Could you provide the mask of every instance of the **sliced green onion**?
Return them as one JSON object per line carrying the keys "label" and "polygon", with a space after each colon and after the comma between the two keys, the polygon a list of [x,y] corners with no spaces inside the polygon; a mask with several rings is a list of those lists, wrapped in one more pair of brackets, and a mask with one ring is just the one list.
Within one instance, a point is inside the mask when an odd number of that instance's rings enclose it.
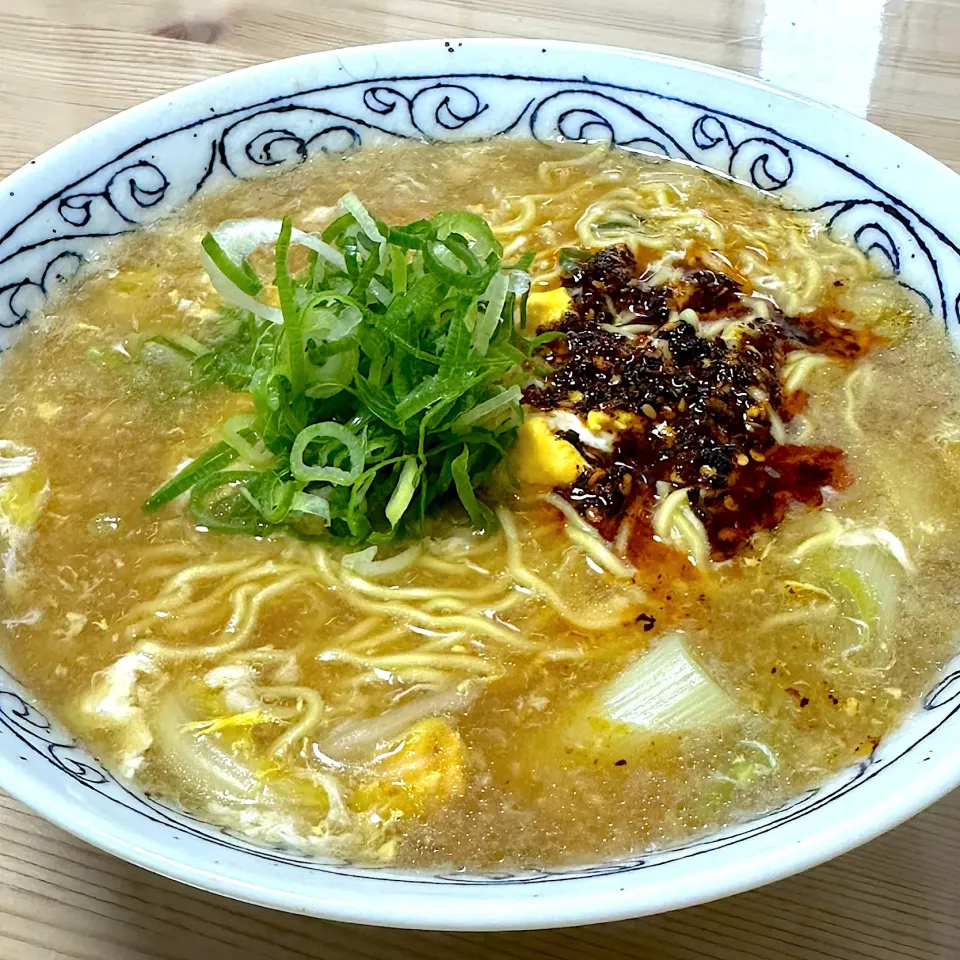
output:
{"label": "sliced green onion", "polygon": [[393,299],[394,294],[381,282],[374,277],[369,284],[368,289],[373,296],[384,306],[389,306]]}
{"label": "sliced green onion", "polygon": [[444,239],[425,244],[423,251],[423,262],[427,269],[445,283],[465,292],[479,294],[485,289],[495,271],[479,259],[464,239],[454,233]]}
{"label": "sliced green onion", "polygon": [[194,358],[206,355],[211,352],[207,347],[194,338],[179,331],[172,331],[153,335],[146,338],[146,342],[151,342],[163,345],[187,357]]}
{"label": "sliced green onion", "polygon": [[459,431],[464,431],[475,424],[480,423],[507,408],[519,404],[522,397],[522,391],[519,386],[515,385],[504,389],[496,395],[480,403],[466,411],[457,418],[452,425],[452,429]]}
{"label": "sliced green onion", "polygon": [[[513,321],[514,307],[529,283],[520,269],[502,269],[502,248],[486,223],[474,214],[454,212],[394,227],[374,217],[350,194],[340,202],[341,216],[318,237],[296,230],[289,221],[254,218],[224,222],[211,233],[201,252],[213,283],[234,310],[222,311],[222,322],[209,346],[192,340],[160,341],[193,359],[196,386],[220,384],[251,399],[255,413],[231,417],[222,427],[224,440],[158,491],[150,501],[151,509],[192,487],[191,509],[198,520],[225,532],[261,532],[284,523],[303,536],[321,535],[340,542],[379,544],[423,530],[427,514],[456,492],[475,526],[491,528],[496,520],[477,494],[513,442],[522,419],[520,387],[503,387],[503,377],[529,361],[534,345],[522,339]],[[258,299],[264,282],[249,265],[253,251],[272,247],[279,309]],[[300,243],[310,251],[303,268],[292,271],[289,247]],[[239,456],[254,469],[224,471]],[[329,496],[308,484],[327,483]]]}
{"label": "sliced green onion", "polygon": [[[259,512],[259,506],[248,496],[244,496],[246,485],[257,481],[262,474],[252,470],[221,470],[204,477],[193,485],[190,495],[190,509],[194,519],[199,524],[212,532],[258,534],[265,528]],[[235,488],[235,494],[218,500],[214,495],[225,487]]]}
{"label": "sliced green onion", "polygon": [[385,509],[386,517],[392,527],[396,527],[412,500],[419,480],[420,468],[417,458],[411,456],[404,463],[396,486]]}
{"label": "sliced green onion", "polygon": [[254,434],[253,428],[258,418],[251,414],[240,414],[228,419],[221,428],[221,433],[224,439],[237,453],[242,459],[252,466],[261,467],[266,467],[275,459],[274,455],[266,448],[261,440],[254,444],[248,437],[249,434]]}
{"label": "sliced green onion", "polygon": [[255,482],[240,487],[239,491],[258,511],[266,523],[274,525],[283,523],[290,511],[297,492],[296,483],[280,478],[276,473],[264,471],[258,474]]}
{"label": "sliced green onion", "polygon": [[529,278],[527,274],[535,259],[535,255],[533,251],[527,251],[516,261],[510,264],[503,264],[501,269],[505,271],[509,271],[514,275],[525,278],[529,288]]}
{"label": "sliced green onion", "polygon": [[725,780],[739,786],[746,786],[773,775],[779,766],[779,760],[776,753],[764,743],[754,740],[741,740],[737,745],[736,754],[730,763],[727,774],[718,771],[715,775],[718,779]]}
{"label": "sliced green onion", "polygon": [[673,733],[711,729],[739,720],[741,710],[688,651],[680,634],[667,636],[601,691],[595,703],[594,715],[609,721],[656,733]]}
{"label": "sliced green onion", "polygon": [[444,300],[446,293],[441,283],[432,275],[426,275],[417,280],[408,290],[405,296],[395,298],[384,316],[376,318],[377,330],[418,359],[435,362],[439,359],[428,351],[421,349],[417,341],[420,331],[417,325],[417,318],[431,317]]}
{"label": "sliced green onion", "polygon": [[884,550],[897,561],[906,572],[914,572],[914,568],[905,549],[901,540],[889,530],[881,527],[874,527],[866,528],[852,527],[841,532],[837,537],[836,542],[837,546],[856,548],[868,546],[876,546]]}
{"label": "sliced green onion", "polygon": [[282,322],[282,313],[275,308],[264,304],[248,293],[236,282],[237,278],[249,289],[249,281],[244,272],[235,266],[227,273],[220,265],[230,261],[226,257],[214,259],[209,251],[214,249],[214,237],[208,233],[209,242],[204,241],[204,247],[200,257],[213,286],[223,299],[232,305],[249,311],[256,316],[274,323]]}
{"label": "sliced green onion", "polygon": [[501,273],[495,275],[490,281],[482,297],[486,299],[487,303],[485,311],[479,315],[474,331],[471,345],[481,356],[486,354],[492,337],[502,318],[501,316],[508,291],[509,279],[507,275]]}
{"label": "sliced green onion", "polygon": [[[235,263],[219,244],[213,234],[207,233],[201,241],[202,249],[220,272],[242,293],[253,298],[262,290],[263,284],[257,276],[253,275],[245,259],[241,259],[240,263]],[[245,264],[249,269],[244,269]]]}
{"label": "sliced green onion", "polygon": [[904,577],[908,569],[909,560],[899,541],[892,550],[885,538],[873,536],[873,530],[848,530],[840,534],[833,542],[810,554],[804,564],[805,575],[827,591],[840,606],[842,612],[882,638],[892,630],[897,616]]}
{"label": "sliced green onion", "polygon": [[351,336],[363,321],[363,311],[359,304],[350,297],[336,294],[323,294],[307,304],[304,310],[304,338],[314,338],[329,342],[338,341]]}
{"label": "sliced green onion", "polygon": [[337,207],[353,216],[360,228],[369,239],[377,243],[383,243],[386,239],[380,231],[374,219],[355,195],[351,192],[344,195],[338,202]]}
{"label": "sliced green onion", "polygon": [[454,234],[458,234],[467,240],[474,254],[481,260],[485,261],[490,254],[494,254],[499,258],[502,254],[502,247],[485,220],[476,214],[462,211],[441,213],[432,219],[436,227],[437,239],[444,240]]}
{"label": "sliced green onion", "polygon": [[0,439],[0,480],[20,475],[28,471],[33,466],[36,456],[35,451],[31,448],[6,439]]}
{"label": "sliced green onion", "polygon": [[475,528],[490,531],[496,528],[496,519],[492,511],[478,500],[469,473],[469,448],[464,446],[461,454],[451,462],[451,468],[452,477],[458,496]]}
{"label": "sliced green onion", "polygon": [[319,366],[308,365],[308,385],[305,392],[307,396],[314,398],[327,399],[347,388],[354,379],[359,361],[359,351],[354,347],[347,346],[347,349],[333,353]]}
{"label": "sliced green onion", "polygon": [[421,250],[426,242],[436,237],[436,227],[434,222],[430,220],[421,220],[402,226],[389,228],[388,243],[402,251]]}
{"label": "sliced green onion", "polygon": [[212,446],[182,469],[172,478],[153,493],[142,508],[148,512],[156,509],[179,496],[205,477],[222,469],[238,457],[238,452],[226,442],[221,442]]}
{"label": "sliced green onion", "polygon": [[517,295],[526,294],[530,289],[531,282],[528,274],[522,270],[516,269],[510,269],[508,275],[509,280],[508,285],[508,292]]}
{"label": "sliced green onion", "polygon": [[392,288],[392,292],[394,297],[403,295],[406,292],[408,271],[406,257],[403,250],[395,246],[391,246],[390,251],[390,273]]}
{"label": "sliced green onion", "polygon": [[[216,290],[228,302],[272,323],[281,323],[282,312],[255,299],[262,285],[259,281],[254,281],[245,265],[246,257],[260,247],[277,243],[282,227],[282,221],[260,218],[251,219],[224,221],[202,241],[201,260]],[[321,240],[294,228],[291,232],[290,242],[308,247],[340,270],[345,270],[345,261],[341,253]]]}
{"label": "sliced green onion", "polygon": [[294,495],[291,506],[291,511],[310,514],[329,522],[331,514],[329,502],[325,497],[301,491]]}
{"label": "sliced green onion", "polygon": [[304,351],[303,324],[303,312],[295,302],[293,283],[288,270],[287,261],[293,222],[288,218],[284,218],[275,249],[275,283],[281,306],[291,388],[295,394],[302,392],[306,384],[306,359]]}
{"label": "sliced green onion", "polygon": [[[253,251],[261,247],[275,244],[280,234],[283,221],[267,218],[249,218],[221,222],[212,233],[219,247],[238,268]],[[304,246],[314,251],[322,258],[341,271],[346,270],[343,256],[337,249],[316,236],[294,228],[291,234],[291,244]]]}
{"label": "sliced green onion", "polygon": [[[362,441],[346,427],[334,422],[324,422],[311,425],[305,428],[297,435],[290,453],[290,468],[295,478],[303,482],[326,482],[338,485],[345,485],[353,483],[363,471],[364,461],[364,447]],[[327,465],[313,466],[307,465],[302,458],[309,444],[320,438],[329,438],[340,442],[347,450],[350,461],[350,470],[345,470]]]}
{"label": "sliced green onion", "polygon": [[572,273],[581,264],[587,261],[593,256],[593,252],[576,248],[560,248],[557,254],[557,261],[564,273]]}

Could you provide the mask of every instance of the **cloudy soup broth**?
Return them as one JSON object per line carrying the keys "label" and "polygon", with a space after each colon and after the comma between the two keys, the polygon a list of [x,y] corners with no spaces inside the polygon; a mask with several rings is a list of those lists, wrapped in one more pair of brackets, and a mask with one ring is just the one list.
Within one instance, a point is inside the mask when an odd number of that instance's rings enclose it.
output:
{"label": "cloudy soup broth", "polygon": [[925,691],[956,645],[960,471],[959,370],[926,306],[816,219],[756,191],[690,167],[591,145],[500,142],[480,144],[386,146],[312,160],[276,177],[236,183],[194,199],[179,215],[116,242],[73,289],[32,322],[0,367],[0,526],[4,555],[2,655],[23,684],[123,780],[247,839],[366,863],[475,868],[586,863],[670,845],[767,810],[870,754]]}

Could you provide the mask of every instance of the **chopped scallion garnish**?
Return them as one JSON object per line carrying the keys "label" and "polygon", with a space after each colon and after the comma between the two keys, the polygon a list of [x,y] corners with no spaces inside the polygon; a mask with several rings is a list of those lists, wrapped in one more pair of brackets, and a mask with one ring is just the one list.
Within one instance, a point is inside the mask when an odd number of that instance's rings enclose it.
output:
{"label": "chopped scallion garnish", "polygon": [[[450,498],[459,501],[476,528],[493,527],[494,515],[477,494],[514,441],[521,420],[521,368],[532,350],[514,322],[520,299],[528,288],[529,256],[505,268],[500,245],[487,223],[474,213],[452,212],[401,226],[389,226],[370,214],[352,193],[338,203],[339,216],[319,237],[294,228],[289,220],[242,220],[223,223],[203,240],[202,258],[212,281],[228,305],[220,331],[210,342],[178,344],[191,357],[199,383],[219,384],[250,397],[254,412],[231,417],[221,428],[223,438],[152,495],[145,507],[153,510],[189,490],[192,516],[211,530],[259,534],[282,525],[301,535],[320,535],[345,542],[379,544],[399,536],[422,534],[426,516]],[[248,257],[260,247],[273,247],[275,276],[266,279],[255,272]],[[292,273],[289,249],[297,245],[308,248],[307,266]],[[263,289],[272,281],[279,307],[269,305]]]}

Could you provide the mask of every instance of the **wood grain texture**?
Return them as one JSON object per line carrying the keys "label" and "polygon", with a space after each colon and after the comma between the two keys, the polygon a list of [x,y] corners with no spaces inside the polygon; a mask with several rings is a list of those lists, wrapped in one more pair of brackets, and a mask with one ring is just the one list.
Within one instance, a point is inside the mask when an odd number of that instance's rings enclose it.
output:
{"label": "wood grain texture", "polygon": [[[697,59],[778,79],[797,90],[831,98],[825,75],[841,97],[851,83],[865,85],[869,116],[960,171],[960,4],[956,0],[543,0],[44,0],[0,0],[0,176],[58,141],[123,108],[198,79],[261,61],[331,47],[406,38],[488,35],[539,36],[618,44]],[[335,960],[447,960],[824,960],[957,960],[960,956],[960,794],[955,794],[883,838],[820,868],[753,893],[662,917],[565,931],[496,935],[431,934],[365,929],[282,915],[198,892],[97,852],[0,795],[0,960],[279,960],[284,957]]]}

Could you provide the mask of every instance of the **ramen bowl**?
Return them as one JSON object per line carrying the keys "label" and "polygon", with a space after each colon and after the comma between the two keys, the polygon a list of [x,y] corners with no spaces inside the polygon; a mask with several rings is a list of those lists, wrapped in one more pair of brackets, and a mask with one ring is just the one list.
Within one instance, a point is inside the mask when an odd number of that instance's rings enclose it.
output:
{"label": "ramen bowl", "polygon": [[[499,138],[594,140],[698,164],[783,198],[788,205],[820,213],[830,232],[850,238],[881,269],[912,289],[944,323],[944,351],[960,333],[960,249],[948,232],[960,219],[960,183],[953,172],[896,137],[839,110],[791,95],[744,76],[706,66],[616,49],[543,41],[464,40],[404,43],[323,53],[255,67],[199,84],[132,109],[66,141],[5,180],[0,223],[0,346],[10,346],[41,308],[108,239],[150,224],[215,186],[296,166],[310,157],[393,140],[463,141]],[[171,808],[121,782],[54,723],[12,674],[0,670],[0,786],[67,831],[139,866],[228,897],[317,917],[388,926],[458,930],[499,930],[573,925],[651,914],[722,897],[790,875],[851,849],[910,817],[960,783],[960,758],[953,746],[960,731],[960,661],[957,657],[926,693],[918,710],[867,758],[774,811],[680,846],[578,867],[477,873],[408,871],[328,862],[288,850],[258,846]]]}

